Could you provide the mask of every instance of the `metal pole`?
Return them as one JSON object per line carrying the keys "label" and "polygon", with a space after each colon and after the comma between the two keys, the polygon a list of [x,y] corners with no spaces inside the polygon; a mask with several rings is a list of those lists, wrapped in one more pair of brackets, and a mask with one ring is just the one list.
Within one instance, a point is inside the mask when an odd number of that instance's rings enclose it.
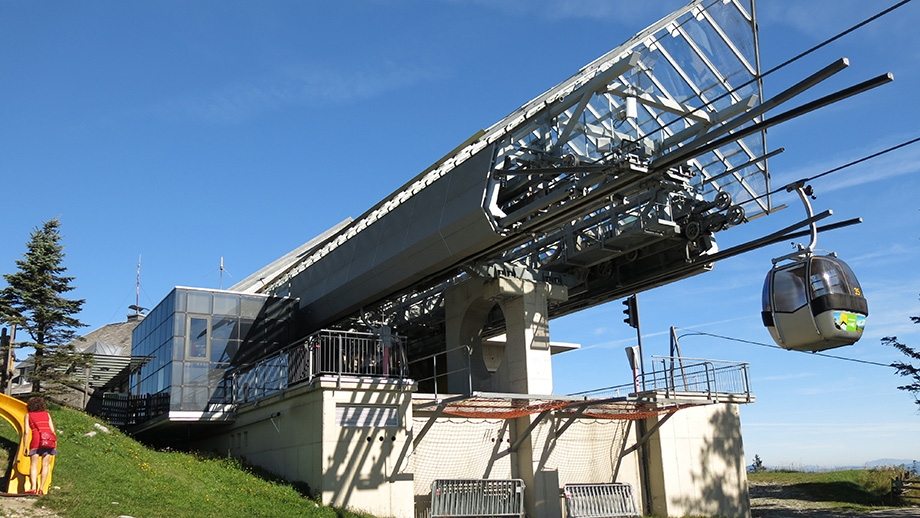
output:
{"label": "metal pole", "polygon": [[646,386],[644,365],[641,327],[638,308],[638,301],[637,294],[632,296],[635,298],[635,315],[638,345],[639,351],[640,375],[642,380],[641,384],[643,392],[646,390]]}

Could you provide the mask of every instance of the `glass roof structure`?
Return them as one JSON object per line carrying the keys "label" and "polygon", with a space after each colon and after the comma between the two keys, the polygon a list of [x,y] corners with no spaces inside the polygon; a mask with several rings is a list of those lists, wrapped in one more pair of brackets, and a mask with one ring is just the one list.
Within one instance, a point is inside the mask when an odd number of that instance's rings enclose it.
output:
{"label": "glass roof structure", "polygon": [[[581,69],[576,75],[538,97],[486,131],[486,140],[502,134],[494,170],[506,173],[505,188],[523,181],[507,179],[507,174],[515,170],[556,168],[560,169],[608,164],[620,156],[631,153],[649,161],[650,167],[681,165],[669,163],[671,158],[760,121],[758,117],[734,118],[756,107],[762,98],[753,2],[733,0],[698,0],[671,14],[622,45]],[[736,205],[748,202],[748,217],[770,209],[765,134],[757,132],[686,160],[693,178],[689,180],[696,194],[713,201],[719,192],[727,192]],[[509,215],[519,209],[513,201],[498,202],[500,214]],[[555,177],[556,182],[570,182],[577,179],[565,174]]]}

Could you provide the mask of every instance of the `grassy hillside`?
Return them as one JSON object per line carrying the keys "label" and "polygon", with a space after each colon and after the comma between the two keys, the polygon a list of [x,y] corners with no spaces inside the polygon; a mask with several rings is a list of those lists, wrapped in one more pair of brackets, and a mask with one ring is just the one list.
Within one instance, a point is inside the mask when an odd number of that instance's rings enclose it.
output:
{"label": "grassy hillside", "polygon": [[846,508],[864,511],[876,506],[888,506],[893,503],[890,493],[891,481],[900,471],[893,468],[874,468],[863,470],[850,470],[823,472],[769,471],[748,474],[748,479],[755,483],[760,482],[792,487],[811,500],[829,503],[838,508]]}
{"label": "grassy hillside", "polygon": [[[152,451],[112,427],[109,434],[104,433],[93,426],[99,422],[80,412],[56,407],[50,409],[58,431],[58,458],[51,485],[59,487],[40,499],[39,503],[66,517],[77,518],[101,518],[127,515],[139,517],[156,515],[174,518],[231,518],[268,517],[359,518],[350,512],[320,506],[288,485],[260,478],[234,460],[207,458],[183,453]],[[4,423],[0,428],[0,445],[8,453],[16,448],[18,441],[12,428]]]}

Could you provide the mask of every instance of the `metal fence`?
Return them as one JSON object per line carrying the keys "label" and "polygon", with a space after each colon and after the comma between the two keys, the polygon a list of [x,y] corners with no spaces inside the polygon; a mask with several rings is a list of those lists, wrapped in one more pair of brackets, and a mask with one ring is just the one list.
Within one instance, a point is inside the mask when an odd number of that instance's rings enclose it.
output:
{"label": "metal fence", "polygon": [[599,484],[567,484],[563,487],[566,504],[568,518],[606,518],[635,517],[639,516],[631,485],[624,483],[601,483]]}
{"label": "metal fence", "polygon": [[[446,391],[450,377],[457,374],[464,373],[461,378],[465,378],[465,394],[472,394],[471,346],[464,345],[411,360],[408,364],[412,370],[414,365],[423,365],[422,371],[430,373],[427,375],[417,376],[416,380],[422,388],[427,381],[431,383],[430,392],[434,394],[437,400],[440,386],[442,391]],[[450,368],[449,355],[453,355],[458,359],[456,368]]]}
{"label": "metal fence", "polygon": [[116,426],[128,426],[138,424],[169,412],[170,402],[170,393],[165,393],[144,395],[140,396],[122,393],[104,393],[97,413],[103,419]]}
{"label": "metal fence", "polygon": [[653,357],[653,370],[644,377],[645,390],[655,390],[664,391],[671,395],[679,393],[695,393],[704,395],[708,398],[715,398],[720,395],[743,396],[750,399],[750,387],[747,363],[674,357]]}
{"label": "metal fence", "polygon": [[520,479],[502,480],[468,479],[458,479],[450,480],[440,479],[432,482],[431,505],[430,518],[485,517],[524,517],[524,484]]}
{"label": "metal fence", "polygon": [[308,382],[319,376],[336,376],[340,382],[343,376],[364,376],[402,379],[406,377],[405,345],[402,337],[387,333],[372,333],[331,330],[321,330],[309,336],[304,340],[254,364],[243,367],[232,373],[232,401],[237,404],[262,398],[302,382]]}
{"label": "metal fence", "polygon": [[648,391],[664,392],[666,397],[681,396],[695,396],[715,400],[731,398],[736,401],[743,400],[748,402],[752,400],[748,367],[748,363],[678,357],[668,357],[654,356],[650,365],[651,369],[642,374],[637,372],[634,382],[576,393],[571,395],[582,395],[615,394],[619,396],[625,393]]}

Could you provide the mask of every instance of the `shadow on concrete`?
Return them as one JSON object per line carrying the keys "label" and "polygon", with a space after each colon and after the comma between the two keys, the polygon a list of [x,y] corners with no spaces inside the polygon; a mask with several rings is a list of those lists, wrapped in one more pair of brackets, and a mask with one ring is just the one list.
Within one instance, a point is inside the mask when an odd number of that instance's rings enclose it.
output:
{"label": "shadow on concrete", "polygon": [[696,491],[682,491],[685,496],[675,499],[672,503],[681,508],[682,515],[721,516],[749,516],[750,511],[740,423],[737,407],[730,405],[720,405],[709,420],[709,430],[693,430],[703,433],[698,453],[689,456],[696,465],[683,468],[688,474]]}

